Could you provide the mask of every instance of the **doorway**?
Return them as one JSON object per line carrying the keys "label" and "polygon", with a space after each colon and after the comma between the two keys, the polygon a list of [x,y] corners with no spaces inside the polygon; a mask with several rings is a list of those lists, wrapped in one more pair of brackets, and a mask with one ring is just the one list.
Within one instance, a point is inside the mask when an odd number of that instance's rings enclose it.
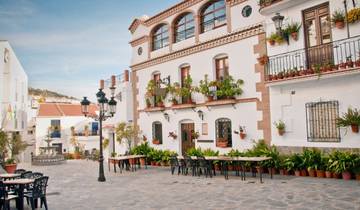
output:
{"label": "doorway", "polygon": [[303,11],[303,16],[305,39],[305,49],[307,60],[307,67],[309,68],[314,65],[325,64],[333,63],[333,50],[331,32],[331,26],[329,6],[328,3],[326,3]]}
{"label": "doorway", "polygon": [[191,148],[195,148],[195,140],[192,139],[192,132],[194,132],[194,123],[182,123],[181,126],[181,147],[182,155],[186,154],[187,151]]}

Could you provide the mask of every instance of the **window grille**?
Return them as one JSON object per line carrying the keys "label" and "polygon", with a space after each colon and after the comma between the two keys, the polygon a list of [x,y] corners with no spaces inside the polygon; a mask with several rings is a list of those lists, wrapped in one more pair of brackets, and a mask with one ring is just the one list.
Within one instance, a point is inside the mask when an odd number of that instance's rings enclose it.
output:
{"label": "window grille", "polygon": [[159,140],[160,144],[162,144],[162,126],[161,122],[153,122],[152,127],[153,141],[154,139]]}
{"label": "window grille", "polygon": [[231,120],[226,118],[219,118],[221,119],[217,119],[215,123],[216,129],[216,141],[222,141],[227,140],[228,144],[228,147],[231,147],[232,145],[232,135]]}
{"label": "window grille", "polygon": [[327,101],[325,102],[317,102],[307,103],[306,106],[307,131],[307,140],[310,142],[340,142],[341,138],[340,137],[340,133],[339,129],[336,124],[336,121],[339,116],[339,105],[338,101]]}

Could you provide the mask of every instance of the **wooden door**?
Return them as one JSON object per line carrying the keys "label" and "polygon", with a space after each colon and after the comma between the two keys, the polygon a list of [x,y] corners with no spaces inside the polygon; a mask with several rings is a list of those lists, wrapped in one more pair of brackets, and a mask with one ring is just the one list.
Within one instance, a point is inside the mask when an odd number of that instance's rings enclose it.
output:
{"label": "wooden door", "polygon": [[327,3],[309,9],[304,11],[303,14],[304,24],[305,42],[307,61],[308,68],[313,66],[313,65],[333,63],[333,51],[331,33],[331,25],[329,7],[328,3]]}
{"label": "wooden door", "polygon": [[187,151],[191,148],[195,148],[195,140],[192,139],[192,132],[194,132],[194,123],[183,123],[185,124],[181,124],[181,133],[182,151],[182,155],[186,154]]}

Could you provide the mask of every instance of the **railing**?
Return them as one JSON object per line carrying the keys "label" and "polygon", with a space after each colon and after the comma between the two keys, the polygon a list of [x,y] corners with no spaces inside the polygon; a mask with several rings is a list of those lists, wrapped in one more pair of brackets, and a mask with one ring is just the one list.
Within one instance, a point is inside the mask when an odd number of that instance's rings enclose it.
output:
{"label": "railing", "polygon": [[[130,74],[131,73],[121,73],[123,74],[116,75],[116,84],[119,84],[125,82],[127,78],[125,77],[128,77],[128,81],[131,81]],[[105,87],[110,87],[111,85],[111,79],[108,79],[104,81]]]}
{"label": "railing", "polygon": [[279,2],[283,0],[259,0],[258,5],[259,3],[260,8],[263,8]]}
{"label": "railing", "polygon": [[340,40],[325,44],[309,48],[298,50],[269,57],[266,67],[266,80],[268,81],[286,78],[289,77],[301,76],[311,74],[321,74],[321,72],[332,71],[340,69],[352,68],[355,66],[360,68],[360,36],[356,36],[351,38]]}

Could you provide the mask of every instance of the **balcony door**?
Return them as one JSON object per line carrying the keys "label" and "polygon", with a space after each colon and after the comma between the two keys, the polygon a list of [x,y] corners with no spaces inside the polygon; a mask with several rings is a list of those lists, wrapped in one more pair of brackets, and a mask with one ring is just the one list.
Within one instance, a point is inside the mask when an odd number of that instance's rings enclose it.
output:
{"label": "balcony door", "polygon": [[331,25],[329,7],[328,3],[326,3],[303,11],[304,26],[305,40],[306,51],[307,57],[307,63],[308,67],[319,64],[325,64],[333,62],[333,50],[331,34]]}

